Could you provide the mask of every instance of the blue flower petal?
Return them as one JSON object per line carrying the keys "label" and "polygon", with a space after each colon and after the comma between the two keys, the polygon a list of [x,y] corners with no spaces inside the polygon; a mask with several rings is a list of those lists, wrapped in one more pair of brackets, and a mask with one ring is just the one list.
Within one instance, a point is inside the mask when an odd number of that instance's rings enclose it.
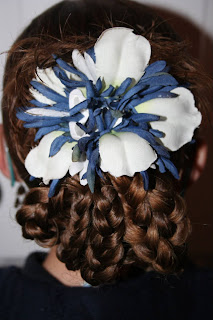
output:
{"label": "blue flower petal", "polygon": [[56,126],[44,127],[41,128],[37,131],[34,141],[36,141],[40,139],[45,135],[53,131],[61,130],[61,126],[59,125],[54,125]]}
{"label": "blue flower petal", "polygon": [[89,142],[89,141],[93,139],[93,138],[92,134],[91,136],[84,137],[80,139],[79,138],[78,145],[81,152],[85,152],[87,145]]}
{"label": "blue flower petal", "polygon": [[177,86],[178,84],[177,80],[171,75],[169,74],[163,74],[165,73],[157,75],[157,74],[152,77],[150,77],[140,81],[148,85],[153,86],[169,86],[167,85],[175,86],[173,85]]}
{"label": "blue flower petal", "polygon": [[47,119],[49,120],[37,120],[33,122],[33,121],[28,123],[24,123],[23,127],[24,126],[26,128],[38,128],[47,127],[60,124],[61,121],[57,119],[51,120]]}
{"label": "blue flower petal", "polygon": [[178,87],[180,86],[178,85],[172,85],[174,86],[168,85],[170,86],[165,86],[158,90],[159,94],[161,92],[169,92]]}
{"label": "blue flower petal", "polygon": [[165,68],[160,72],[169,73],[170,69],[171,69],[170,66],[165,66]]}
{"label": "blue flower petal", "polygon": [[132,83],[132,79],[130,78],[125,79],[123,82],[122,82],[120,86],[116,91],[114,95],[117,96],[124,94],[125,92],[131,84]]}
{"label": "blue flower petal", "polygon": [[169,151],[163,146],[161,145],[152,145],[153,148],[159,156],[161,156],[165,158],[168,158],[169,160],[170,156]]}
{"label": "blue flower petal", "polygon": [[123,102],[124,101],[128,100],[128,99],[133,97],[136,94],[141,91],[145,88],[146,88],[146,84],[142,83],[138,83],[137,85],[132,88],[124,95],[123,100],[122,98],[119,104],[119,108],[120,110],[120,106]]}
{"label": "blue flower petal", "polygon": [[179,179],[180,178],[179,175],[177,168],[175,166],[170,160],[163,157],[161,158],[165,166],[172,174],[176,179]]}
{"label": "blue flower petal", "polygon": [[164,70],[166,66],[166,61],[162,60],[158,60],[160,61],[157,61],[151,64],[145,69],[145,74],[141,77],[144,78],[145,78],[156,73],[164,71]]}
{"label": "blue flower petal", "polygon": [[163,138],[165,135],[163,132],[155,129],[150,129],[149,132],[153,134],[155,136],[159,138]]}
{"label": "blue flower petal", "polygon": [[94,114],[92,110],[93,109],[89,109],[89,116],[87,124],[88,133],[92,131],[94,129],[95,123],[95,119]]}
{"label": "blue flower petal", "polygon": [[129,120],[125,119],[123,119],[121,123],[115,127],[114,126],[117,120],[118,119],[113,119],[113,120],[110,126],[110,129],[114,129],[115,131],[119,132],[119,130],[128,126],[130,122]]}
{"label": "blue flower petal", "polygon": [[132,115],[130,118],[135,121],[137,122],[137,121],[141,122],[145,122],[158,121],[160,118],[161,117],[156,115],[145,113],[139,113]]}
{"label": "blue flower petal", "polygon": [[98,115],[95,117],[96,121],[97,127],[100,132],[104,130],[105,128],[104,127],[104,123],[102,117],[102,115]]}
{"label": "blue flower petal", "polygon": [[94,150],[94,146],[96,145],[95,141],[93,141],[92,139],[88,142],[87,147],[86,153],[87,159],[91,159],[90,158]]}
{"label": "blue flower petal", "polygon": [[26,128],[34,128],[49,127],[55,125],[59,125],[59,124],[63,127],[66,123],[72,121],[76,122],[80,120],[82,117],[83,116],[79,114],[74,117],[70,116],[72,117],[56,118],[57,117],[52,118],[48,117],[42,118],[43,117],[34,116],[34,119],[32,119],[32,118],[25,123],[24,124],[23,126]]}
{"label": "blue flower petal", "polygon": [[96,96],[95,86],[94,88],[92,81],[89,80],[87,81],[86,82],[87,98],[87,99],[94,98],[92,97]]}
{"label": "blue flower petal", "polygon": [[89,133],[88,130],[87,126],[86,126],[81,123],[77,122],[76,124],[78,125],[80,129],[81,129],[86,133],[88,134]]}
{"label": "blue flower petal", "polygon": [[63,145],[67,142],[70,142],[75,141],[70,137],[72,136],[66,136],[62,135],[58,137],[52,142],[50,150],[49,157],[52,157],[58,153]]}
{"label": "blue flower petal", "polygon": [[[140,128],[134,126],[130,126],[119,130],[119,132],[131,132],[136,134],[142,138],[146,140],[153,146],[157,144],[157,143],[155,139],[152,134],[145,130],[143,130]],[[115,127],[114,129],[116,131],[117,131]]]}
{"label": "blue flower petal", "polygon": [[99,177],[104,180],[104,177],[102,172],[99,166],[96,166],[96,171]]}
{"label": "blue flower petal", "polygon": [[166,171],[163,161],[162,161],[160,157],[156,162],[157,166],[158,164],[159,170],[161,173],[165,173]]}
{"label": "blue flower petal", "polygon": [[89,54],[91,58],[92,58],[95,63],[96,61],[96,59],[94,47],[91,48],[90,48],[86,51],[87,53],[88,54]]}
{"label": "blue flower petal", "polygon": [[89,161],[87,172],[87,177],[88,185],[89,187],[91,192],[94,193],[95,179],[95,174],[96,170],[95,170],[99,160],[99,150],[97,147],[91,154]]}
{"label": "blue flower petal", "polygon": [[61,179],[55,179],[54,181],[53,179],[50,185],[49,194],[48,192],[48,197],[51,198],[55,195],[56,189],[57,186],[60,180]]}
{"label": "blue flower petal", "polygon": [[46,86],[38,82],[33,80],[31,83],[32,87],[42,94],[44,96],[51,100],[55,101],[56,102],[66,102],[66,98],[53,90]]}
{"label": "blue flower petal", "polygon": [[[66,111],[66,112],[70,110],[69,107],[68,98],[66,102],[63,102],[57,103],[52,106],[46,106],[48,105],[41,106],[42,109],[47,110],[62,111]],[[27,107],[23,110],[27,111],[31,111],[29,110],[34,109],[34,107]]]}
{"label": "blue flower petal", "polygon": [[68,64],[64,61],[61,59],[56,57],[58,56],[54,55],[53,56],[59,66],[64,69],[72,73],[77,75],[82,79],[86,81],[88,81],[88,80],[87,76],[78,70],[77,70],[73,67]]}
{"label": "blue flower petal", "polygon": [[70,113],[70,116],[74,115],[79,112],[83,109],[86,109],[87,108],[90,101],[89,100],[85,100],[83,101],[72,108],[69,113]]}
{"label": "blue flower petal", "polygon": [[137,103],[138,102],[140,101],[141,102],[136,105],[138,105],[147,101],[152,100],[150,99],[161,98],[174,98],[178,96],[174,93],[170,92],[159,91],[151,94],[149,94],[145,96],[141,99],[138,99]]}
{"label": "blue flower petal", "polygon": [[92,169],[89,163],[87,170],[87,180],[89,188],[92,193],[94,193],[95,177],[95,170]]}
{"label": "blue flower petal", "polygon": [[150,94],[158,91],[162,89],[163,88],[164,88],[163,86],[159,85],[155,86],[148,86],[148,88],[143,90],[140,94],[142,97],[148,94]]}
{"label": "blue flower petal", "polygon": [[105,108],[103,114],[105,125],[105,129],[109,129],[112,121],[113,119],[112,115],[110,110],[106,109]]}
{"label": "blue flower petal", "polygon": [[106,89],[103,93],[102,92],[100,96],[102,97],[106,97],[111,96],[114,90],[114,88],[111,84],[108,89]]}
{"label": "blue flower petal", "polygon": [[147,172],[148,171],[144,171],[140,172],[143,178],[144,188],[145,191],[148,191],[149,185],[149,176]]}
{"label": "blue flower petal", "polygon": [[85,172],[82,177],[81,180],[87,179],[87,172]]}
{"label": "blue flower petal", "polygon": [[97,91],[97,92],[101,91],[102,87],[102,82],[100,78],[98,78],[98,79],[95,86]]}
{"label": "blue flower petal", "polygon": [[53,70],[57,78],[58,77],[61,81],[61,79],[65,80],[70,81],[70,80],[67,75],[65,71],[63,69],[56,66],[55,67],[54,65]]}
{"label": "blue flower petal", "polygon": [[61,82],[63,82],[61,83],[65,85],[68,90],[69,88],[69,93],[72,89],[73,90],[80,87],[85,87],[86,85],[86,81],[77,81],[71,80],[67,81],[69,80],[60,79]]}
{"label": "blue flower petal", "polygon": [[33,99],[29,102],[32,104],[36,106],[42,108],[40,107],[45,107],[48,105],[44,103],[41,103],[41,102],[34,99]]}

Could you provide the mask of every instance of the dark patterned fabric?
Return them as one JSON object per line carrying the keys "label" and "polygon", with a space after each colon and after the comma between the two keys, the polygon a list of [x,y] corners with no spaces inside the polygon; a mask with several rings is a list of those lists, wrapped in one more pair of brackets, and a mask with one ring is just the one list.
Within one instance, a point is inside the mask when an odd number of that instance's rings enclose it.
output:
{"label": "dark patterned fabric", "polygon": [[104,320],[109,319],[129,320],[136,319],[154,320],[163,319],[177,320],[184,319],[213,319],[213,271],[209,270],[202,270],[192,266],[188,266],[180,277],[174,276],[165,277],[155,272],[149,272],[140,274],[123,281],[117,282],[111,285],[106,285],[98,287],[66,287],[44,270],[41,264],[45,257],[45,254],[36,252],[29,256],[23,269],[15,267],[4,268],[0,269],[0,320],[76,320],[83,319],[87,320],[98,319]]}

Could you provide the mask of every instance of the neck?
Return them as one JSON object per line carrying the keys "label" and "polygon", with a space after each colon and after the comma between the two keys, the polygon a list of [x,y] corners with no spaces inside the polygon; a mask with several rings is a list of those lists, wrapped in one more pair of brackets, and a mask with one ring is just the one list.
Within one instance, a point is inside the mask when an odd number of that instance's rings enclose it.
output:
{"label": "neck", "polygon": [[53,247],[49,252],[47,256],[42,265],[44,269],[63,284],[67,286],[81,286],[84,284],[84,280],[82,278],[80,274],[80,271],[71,271],[66,268],[65,264],[58,260],[57,256],[56,255],[56,247]]}

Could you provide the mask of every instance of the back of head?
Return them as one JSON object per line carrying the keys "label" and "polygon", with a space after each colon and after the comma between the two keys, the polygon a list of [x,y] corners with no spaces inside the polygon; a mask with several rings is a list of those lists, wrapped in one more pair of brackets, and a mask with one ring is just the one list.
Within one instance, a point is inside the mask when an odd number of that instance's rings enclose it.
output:
{"label": "back of head", "polygon": [[24,238],[33,239],[42,247],[52,247],[57,245],[57,257],[71,270],[80,270],[83,278],[89,283],[96,285],[113,281],[130,272],[133,266],[144,270],[153,269],[162,273],[172,273],[181,271],[186,250],[186,241],[190,231],[190,224],[186,214],[185,203],[180,194],[190,153],[187,153],[190,148],[186,145],[172,155],[172,160],[181,174],[182,179],[178,181],[168,172],[164,173],[151,169],[149,173],[150,183],[146,192],[141,173],[136,173],[133,177],[123,176],[117,178],[108,173],[103,173],[104,179],[97,176],[93,194],[88,187],[80,185],[78,175],[71,177],[68,173],[60,182],[53,197],[48,197],[49,188],[38,179],[30,182],[24,163],[27,155],[36,144],[34,140],[36,132],[36,128],[23,128],[23,121],[16,119],[16,108],[29,105],[31,100],[30,83],[35,76],[37,67],[45,69],[55,65],[53,54],[72,64],[71,54],[74,49],[84,52],[93,46],[100,35],[105,29],[116,27],[132,28],[134,32],[147,38],[150,42],[152,49],[151,62],[164,59],[171,68],[170,72],[181,84],[190,83],[191,89],[195,97],[198,109],[205,108],[202,98],[202,87],[200,83],[203,75],[198,76],[199,71],[196,64],[187,52],[185,46],[171,28],[146,6],[126,0],[84,0],[80,1],[63,1],[48,10],[34,20],[19,37],[10,50],[5,72],[2,108],[4,121],[4,129],[7,134],[7,141],[11,155],[22,179],[29,185],[30,189],[21,208],[17,211],[17,220],[22,227]]}

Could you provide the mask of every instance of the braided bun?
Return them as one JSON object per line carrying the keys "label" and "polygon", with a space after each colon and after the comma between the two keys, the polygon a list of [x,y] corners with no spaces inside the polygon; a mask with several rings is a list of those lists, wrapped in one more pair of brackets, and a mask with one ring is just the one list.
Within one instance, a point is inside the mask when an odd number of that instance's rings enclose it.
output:
{"label": "braided bun", "polygon": [[140,174],[136,174],[133,178],[124,177],[116,178],[106,174],[104,180],[97,181],[95,194],[91,194],[89,189],[80,185],[77,178],[66,178],[60,190],[56,196],[48,200],[48,188],[42,187],[30,190],[21,209],[17,213],[17,221],[22,227],[24,238],[33,239],[41,246],[50,247],[57,244],[57,255],[60,260],[65,263],[67,268],[71,270],[80,270],[83,278],[93,285],[110,282],[120,277],[124,270],[132,266],[144,269],[150,268],[163,273],[179,272],[183,266],[183,261],[186,240],[190,232],[190,224],[185,212],[185,205],[183,199],[172,189],[172,184],[165,181],[165,177],[156,178],[155,188],[149,192],[144,191],[142,178]]}

